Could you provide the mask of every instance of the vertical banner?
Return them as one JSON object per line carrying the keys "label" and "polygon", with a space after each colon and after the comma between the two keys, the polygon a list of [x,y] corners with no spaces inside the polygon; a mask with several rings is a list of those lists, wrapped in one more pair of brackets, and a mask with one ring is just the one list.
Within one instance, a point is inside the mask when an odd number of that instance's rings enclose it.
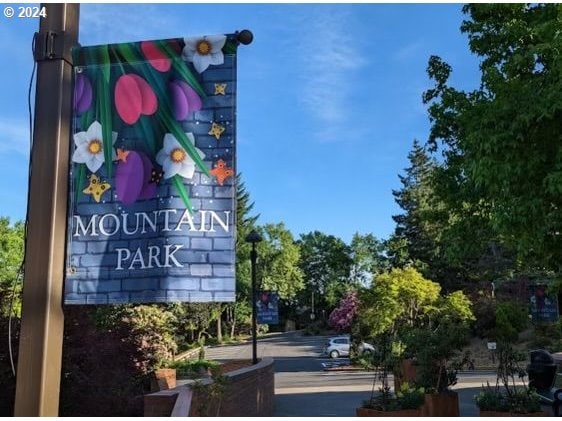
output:
{"label": "vertical banner", "polygon": [[233,35],[217,35],[86,47],[75,50],[75,89],[69,208],[65,294],[65,304],[94,304],[186,301],[193,302],[226,302],[235,300],[235,163],[236,42]]}
{"label": "vertical banner", "polygon": [[531,317],[533,323],[554,323],[558,321],[559,317],[559,313],[557,296],[553,294],[551,295],[547,295],[545,285],[534,285],[529,286],[530,296],[529,301]]}
{"label": "vertical banner", "polygon": [[257,308],[257,323],[262,324],[267,324],[274,325],[279,323],[278,306],[278,295],[276,292],[262,291],[258,291],[255,301],[255,304]]}

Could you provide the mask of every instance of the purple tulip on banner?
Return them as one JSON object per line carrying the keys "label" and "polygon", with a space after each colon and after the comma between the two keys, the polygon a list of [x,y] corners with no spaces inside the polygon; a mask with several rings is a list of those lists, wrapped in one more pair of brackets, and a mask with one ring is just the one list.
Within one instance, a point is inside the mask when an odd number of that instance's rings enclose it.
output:
{"label": "purple tulip on banner", "polygon": [[143,163],[143,186],[140,193],[139,198],[145,200],[154,198],[156,194],[157,184],[155,183],[151,183],[152,173],[154,167],[152,162],[146,154],[139,152]]}
{"label": "purple tulip on banner", "polygon": [[118,163],[115,175],[115,190],[118,198],[124,205],[130,205],[139,200],[151,199],[155,196],[157,185],[150,182],[154,167],[151,161],[145,153],[138,151],[129,151],[125,160]]}
{"label": "purple tulip on banner", "polygon": [[87,76],[82,73],[76,75],[75,83],[74,98],[74,108],[77,112],[82,113],[86,111],[91,107],[92,101],[93,93],[91,84]]}
{"label": "purple tulip on banner", "polygon": [[143,187],[144,174],[143,161],[140,154],[135,151],[130,151],[127,157],[126,161],[119,162],[115,173],[115,190],[118,198],[123,204],[128,205],[135,203],[139,196]]}
{"label": "purple tulip on banner", "polygon": [[179,121],[185,120],[190,113],[201,110],[202,106],[202,100],[193,88],[190,87],[186,82],[179,80],[170,81],[168,85],[175,118]]}

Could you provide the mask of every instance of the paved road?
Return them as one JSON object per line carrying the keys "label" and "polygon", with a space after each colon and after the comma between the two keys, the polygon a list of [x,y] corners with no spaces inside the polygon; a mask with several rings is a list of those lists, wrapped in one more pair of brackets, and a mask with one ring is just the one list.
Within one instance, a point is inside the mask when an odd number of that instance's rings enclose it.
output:
{"label": "paved road", "polygon": [[[373,374],[360,372],[323,372],[323,364],[335,362],[320,355],[325,337],[307,337],[295,332],[290,333],[272,334],[258,340],[258,357],[273,357],[275,361],[275,416],[354,416],[356,407],[369,398],[372,390]],[[472,398],[478,391],[480,386],[487,381],[494,382],[496,377],[491,373],[464,373],[459,376],[459,381],[455,388],[460,395],[460,416],[478,416],[478,410]],[[251,358],[251,343],[233,346],[209,347],[206,352],[206,358],[222,361],[233,359]]]}

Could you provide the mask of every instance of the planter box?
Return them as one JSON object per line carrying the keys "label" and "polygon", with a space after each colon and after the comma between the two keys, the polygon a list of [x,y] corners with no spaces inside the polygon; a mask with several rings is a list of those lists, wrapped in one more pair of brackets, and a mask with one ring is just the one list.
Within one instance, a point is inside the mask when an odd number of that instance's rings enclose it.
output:
{"label": "planter box", "polygon": [[502,412],[496,411],[492,411],[480,410],[480,416],[483,417],[544,417],[548,415],[544,412],[540,411],[541,412],[527,413],[524,414],[520,413]]}
{"label": "planter box", "polygon": [[407,382],[411,384],[415,382],[417,376],[417,372],[415,363],[413,359],[405,359],[401,361],[401,373],[393,373],[394,379],[394,388],[395,392],[399,390],[403,382]]}
{"label": "planter box", "polygon": [[361,417],[418,417],[422,415],[422,409],[406,409],[394,411],[381,411],[369,408],[356,408],[356,416]]}
{"label": "planter box", "polygon": [[459,417],[459,404],[458,395],[455,391],[450,393],[436,394],[425,394],[425,400],[422,412],[422,416],[427,417]]}
{"label": "planter box", "polygon": [[151,391],[156,392],[154,391],[166,390],[171,389],[176,387],[176,369],[168,368],[164,368],[155,370],[151,379]]}

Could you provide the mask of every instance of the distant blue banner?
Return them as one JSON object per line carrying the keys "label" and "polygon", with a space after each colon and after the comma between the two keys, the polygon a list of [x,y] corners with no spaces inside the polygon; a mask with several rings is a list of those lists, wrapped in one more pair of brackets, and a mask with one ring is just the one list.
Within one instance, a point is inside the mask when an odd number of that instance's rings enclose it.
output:
{"label": "distant blue banner", "polygon": [[559,318],[558,302],[556,295],[546,295],[546,287],[543,285],[535,285],[529,287],[530,291],[530,311],[533,323],[548,323],[557,322]]}
{"label": "distant blue banner", "polygon": [[278,306],[278,294],[275,292],[262,291],[258,293],[256,299],[255,304],[257,308],[257,323],[261,324],[265,324],[274,325],[279,323]]}

